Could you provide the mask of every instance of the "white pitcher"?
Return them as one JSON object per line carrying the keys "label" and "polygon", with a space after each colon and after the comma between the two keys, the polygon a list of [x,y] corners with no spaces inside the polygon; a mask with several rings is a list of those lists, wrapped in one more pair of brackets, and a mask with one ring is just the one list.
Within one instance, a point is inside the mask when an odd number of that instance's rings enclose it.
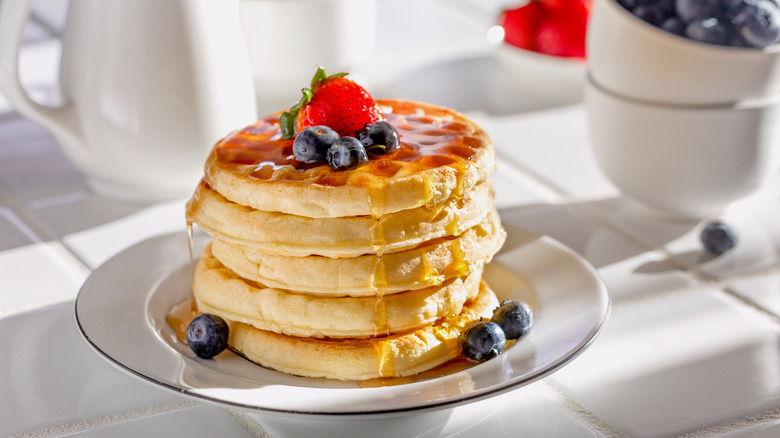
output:
{"label": "white pitcher", "polygon": [[97,193],[114,199],[152,201],[186,196],[192,191],[201,175],[206,155],[215,142],[230,132],[256,120],[254,89],[249,61],[239,22],[237,0],[71,0],[63,37],[59,80],[64,106],[52,109],[33,102],[19,84],[17,61],[23,26],[29,14],[30,0],[5,0],[0,11],[0,87],[17,111],[44,126],[56,137],[64,152],[87,176],[88,185]]}

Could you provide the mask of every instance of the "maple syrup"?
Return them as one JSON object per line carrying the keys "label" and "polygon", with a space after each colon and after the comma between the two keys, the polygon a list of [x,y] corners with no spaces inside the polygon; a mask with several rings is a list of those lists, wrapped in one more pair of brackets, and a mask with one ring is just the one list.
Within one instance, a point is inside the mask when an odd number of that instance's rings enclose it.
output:
{"label": "maple syrup", "polygon": [[166,316],[166,322],[173,330],[179,340],[184,343],[187,344],[186,332],[187,328],[192,320],[199,314],[193,297],[191,296],[177,304],[170,310]]}
{"label": "maple syrup", "polygon": [[446,376],[465,370],[479,364],[461,355],[449,361],[428,370],[413,375],[402,377],[381,377],[364,380],[356,382],[359,388],[373,388],[395,386],[423,381]]}
{"label": "maple syrup", "polygon": [[[465,124],[418,114],[399,114],[389,112],[385,114],[387,121],[395,126],[399,132],[400,148],[391,154],[371,159],[367,164],[350,172],[345,172],[332,169],[324,163],[306,164],[295,159],[292,150],[293,139],[282,139],[278,120],[279,114],[270,115],[243,129],[235,132],[218,143],[215,149],[213,159],[225,164],[247,167],[252,178],[288,181],[303,181],[325,186],[362,185],[371,188],[377,178],[393,177],[401,171],[408,175],[420,170],[449,166],[462,170],[484,143],[477,135],[474,128]],[[387,200],[385,189],[370,190],[370,201],[372,205],[372,216],[379,217]],[[403,170],[411,165],[409,171]]]}

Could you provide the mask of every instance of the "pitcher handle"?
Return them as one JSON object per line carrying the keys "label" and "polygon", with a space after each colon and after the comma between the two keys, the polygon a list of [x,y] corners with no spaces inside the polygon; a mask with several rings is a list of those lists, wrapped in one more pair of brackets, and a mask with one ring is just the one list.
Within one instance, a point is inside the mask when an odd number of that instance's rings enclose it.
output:
{"label": "pitcher handle", "polygon": [[22,87],[18,74],[18,57],[22,39],[24,25],[29,15],[30,7],[30,0],[12,0],[1,2],[0,7],[0,88],[13,107],[21,114],[39,123],[51,132],[58,140],[65,153],[78,164],[88,159],[86,148],[78,115],[72,102],[57,108],[46,107],[33,101]]}

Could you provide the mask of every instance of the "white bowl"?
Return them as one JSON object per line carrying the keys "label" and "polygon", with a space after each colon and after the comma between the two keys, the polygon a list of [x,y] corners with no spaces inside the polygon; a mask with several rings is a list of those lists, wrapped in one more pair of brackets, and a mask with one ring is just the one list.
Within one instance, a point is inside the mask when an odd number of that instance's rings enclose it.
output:
{"label": "white bowl", "polygon": [[549,55],[521,48],[508,43],[503,40],[503,29],[497,24],[488,33],[488,40],[494,47],[495,56],[501,64],[512,76],[512,80],[523,83],[537,90],[556,95],[581,99],[587,68],[587,61],[579,58],[572,58]]}
{"label": "white bowl", "polygon": [[675,35],[653,26],[636,17],[614,0],[596,0],[591,13],[586,42],[589,62],[589,74],[597,84],[615,93],[630,98],[665,104],[711,105],[766,98],[780,92],[780,44],[761,49],[738,48],[701,43]]}
{"label": "white bowl", "polygon": [[733,203],[757,191],[777,173],[780,148],[780,98],[765,101],[721,106],[701,107],[669,106],[629,100],[611,93],[598,86],[588,77],[584,98],[587,111],[590,141],[596,160],[605,174],[625,195],[666,216],[703,219],[720,215]]}

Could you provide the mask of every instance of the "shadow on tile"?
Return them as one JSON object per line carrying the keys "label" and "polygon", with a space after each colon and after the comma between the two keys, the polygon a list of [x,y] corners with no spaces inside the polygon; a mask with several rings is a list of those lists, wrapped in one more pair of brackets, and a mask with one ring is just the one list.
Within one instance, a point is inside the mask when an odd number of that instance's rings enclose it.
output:
{"label": "shadow on tile", "polygon": [[[608,266],[614,263],[660,248],[664,244],[641,238],[641,233],[632,233],[630,227],[622,226],[636,221],[623,214],[623,218],[613,223],[591,213],[595,210],[603,210],[612,200],[599,200],[565,204],[545,204],[527,205],[501,210],[502,220],[509,233],[507,245],[512,246],[512,228],[520,228],[549,236],[565,244],[587,259],[597,268]],[[690,232],[697,224],[649,223],[643,228],[653,232],[667,242],[672,241]],[[618,212],[613,210],[610,215],[614,217]],[[658,270],[659,265],[652,269]]]}
{"label": "shadow on tile", "polygon": [[581,102],[581,96],[554,96],[553,91],[541,89],[539,85],[520,82],[490,54],[456,59],[428,65],[412,70],[387,85],[390,90],[408,100],[417,100],[450,107],[462,112],[473,111],[481,111],[494,116],[505,115],[569,105]]}
{"label": "shadow on tile", "polygon": [[95,228],[107,224],[135,215],[145,210],[155,204],[132,204],[113,201],[94,195],[86,190],[82,190],[50,198],[38,199],[29,204],[29,208],[39,220],[48,227],[53,235],[48,238],[56,238]]}

